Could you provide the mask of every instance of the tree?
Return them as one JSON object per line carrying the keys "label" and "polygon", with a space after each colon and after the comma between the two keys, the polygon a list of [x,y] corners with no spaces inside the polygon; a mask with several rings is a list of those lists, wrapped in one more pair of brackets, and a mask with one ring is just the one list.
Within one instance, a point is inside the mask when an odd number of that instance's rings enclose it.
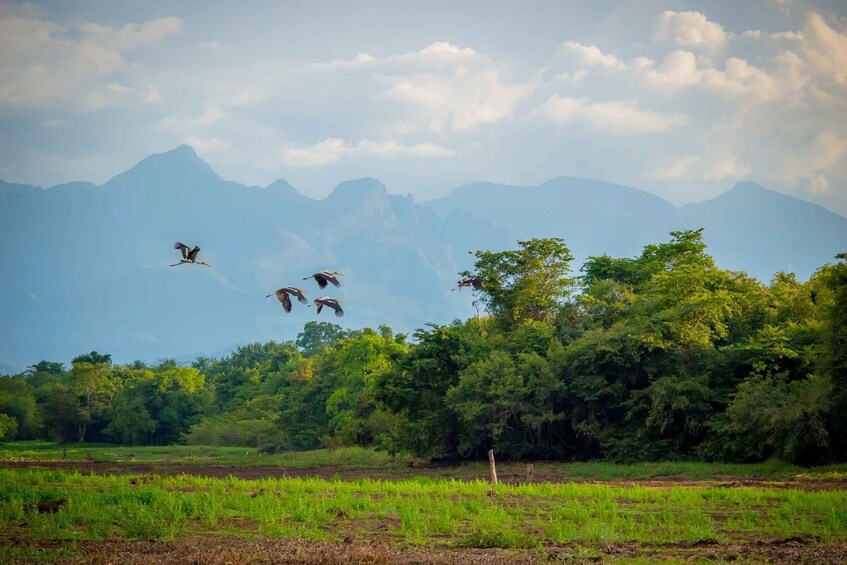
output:
{"label": "tree", "polygon": [[0,376],[0,414],[5,414],[14,419],[16,434],[8,439],[34,439],[40,431],[41,425],[37,407],[34,387],[22,376]]}
{"label": "tree", "polygon": [[[71,383],[80,400],[78,435],[78,442],[84,442],[89,425],[93,420],[106,426],[102,421],[110,404],[117,387],[112,378],[112,372],[108,363],[93,364],[89,362],[78,361],[74,363],[71,373]],[[102,359],[109,356],[97,356],[95,351],[82,358]]]}
{"label": "tree", "polygon": [[82,363],[86,363],[94,365],[102,364],[111,365],[112,362],[110,354],[101,354],[93,350],[92,352],[80,355],[74,358],[72,362],[73,364]]}
{"label": "tree", "polygon": [[18,427],[17,420],[13,417],[3,413],[0,413],[0,442],[14,439],[17,433]]}
{"label": "tree", "polygon": [[347,337],[348,332],[338,325],[327,322],[307,322],[304,326],[303,331],[298,334],[296,341],[297,346],[302,350],[304,356],[310,357],[320,353],[330,346]]}
{"label": "tree", "polygon": [[462,276],[474,276],[482,281],[482,299],[491,313],[508,328],[523,320],[550,321],[555,317],[557,310],[570,295],[575,280],[568,276],[570,263],[573,257],[561,238],[519,240],[519,249],[500,252],[476,251],[474,272],[463,272]]}

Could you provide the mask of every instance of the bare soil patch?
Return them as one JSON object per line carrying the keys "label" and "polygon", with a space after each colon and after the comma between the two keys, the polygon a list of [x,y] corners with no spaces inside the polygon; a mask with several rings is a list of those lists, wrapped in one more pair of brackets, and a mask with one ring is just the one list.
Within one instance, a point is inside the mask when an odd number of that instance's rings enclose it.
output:
{"label": "bare soil patch", "polygon": [[[713,540],[672,544],[614,543],[588,543],[578,542],[531,551],[440,547],[406,547],[382,543],[342,543],[297,539],[251,539],[224,537],[188,537],[172,541],[136,541],[112,540],[76,542],[76,556],[58,558],[57,563],[136,564],[204,563],[210,564],[265,563],[290,564],[294,563],[317,564],[341,563],[350,564],[462,564],[579,563],[599,562],[619,558],[636,558],[671,559],[685,561],[735,561],[771,563],[847,563],[847,542],[831,544],[808,543],[793,539],[764,542],[723,544]],[[44,540],[42,547],[55,548],[57,544]]]}
{"label": "bare soil patch", "polygon": [[[362,479],[383,480],[402,480],[417,476],[463,480],[488,480],[487,471],[461,466],[445,466],[431,465],[412,469],[379,467],[367,468],[336,466],[326,466],[303,469],[266,465],[224,465],[134,462],[62,461],[2,461],[0,469],[43,469],[75,471],[85,474],[119,475],[123,474],[146,475],[173,475],[186,474],[208,477],[221,478],[232,476],[243,479],[313,477],[327,479],[339,478],[346,481],[354,481]],[[586,481],[592,483],[616,486],[669,487],[750,488],[788,488],[808,491],[831,490],[847,490],[847,480],[800,478],[781,480],[765,480],[723,476],[718,480],[694,480],[676,477],[665,477],[616,481]],[[500,482],[508,484],[524,484],[524,465],[505,463],[497,465]],[[533,482],[565,483],[570,482],[586,482],[555,470],[536,468]]]}

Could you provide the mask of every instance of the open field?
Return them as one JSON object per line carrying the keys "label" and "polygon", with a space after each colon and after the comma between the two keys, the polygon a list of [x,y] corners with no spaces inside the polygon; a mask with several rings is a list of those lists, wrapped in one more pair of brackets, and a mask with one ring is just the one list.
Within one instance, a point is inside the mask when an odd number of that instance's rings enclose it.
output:
{"label": "open field", "polygon": [[487,462],[443,467],[358,448],[261,456],[246,448],[69,446],[65,460],[61,448],[42,441],[0,445],[0,562],[38,561],[117,563],[231,562],[384,563],[639,562],[704,560],[710,561],[847,563],[847,483],[844,465],[806,469],[773,461],[757,465],[718,465],[695,463],[616,465],[605,463],[534,463],[534,483],[525,483],[526,463],[498,462],[501,484],[493,489],[487,482]]}
{"label": "open field", "polygon": [[[420,476],[461,480],[487,480],[489,471],[487,461],[458,464],[434,464],[404,455],[392,456],[375,450],[356,447],[263,455],[252,448],[205,446],[128,447],[89,444],[68,444],[66,459],[62,447],[50,442],[32,441],[0,445],[0,468],[47,468],[109,474],[125,473],[178,475],[184,473],[214,477],[234,476],[247,479],[270,477],[316,477],[330,479],[358,480],[364,478],[401,480]],[[678,483],[708,481],[722,483],[763,484],[767,486],[793,486],[797,488],[814,488],[828,484],[830,488],[847,487],[847,463],[808,468],[773,460],[758,464],[726,464],[691,462],[650,462],[623,465],[601,462],[585,462],[569,463],[534,461],[534,482],[598,481]],[[499,480],[509,483],[525,482],[526,462],[497,461]]]}

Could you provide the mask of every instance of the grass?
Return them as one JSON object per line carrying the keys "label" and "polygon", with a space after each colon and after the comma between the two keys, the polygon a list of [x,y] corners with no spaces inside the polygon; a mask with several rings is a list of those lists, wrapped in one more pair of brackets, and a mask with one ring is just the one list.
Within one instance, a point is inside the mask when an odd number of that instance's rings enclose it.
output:
{"label": "grass", "polygon": [[[98,444],[67,444],[67,459],[73,461],[91,461],[122,463],[137,462],[155,464],[274,466],[293,469],[313,469],[325,467],[336,467],[346,469],[376,469],[379,476],[395,475],[401,477],[410,477],[421,473],[420,469],[410,469],[410,463],[422,463],[407,455],[392,456],[372,449],[353,447],[263,455],[258,454],[255,448],[210,446],[140,446],[128,447]],[[649,462],[623,465],[603,462],[534,462],[536,473],[541,477],[545,472],[551,480],[597,481],[618,481],[669,478],[693,480],[719,480],[736,479],[779,480],[800,477],[815,479],[847,479],[847,463],[807,468],[772,460],[756,464],[728,464],[693,462]],[[63,459],[63,447],[51,442],[28,441],[0,444],[0,461],[58,461]],[[487,476],[488,461],[438,467],[437,473],[440,477],[462,479]],[[523,476],[525,464],[499,460],[497,469],[502,475]]]}
{"label": "grass", "polygon": [[159,446],[119,446],[104,444],[69,444],[62,446],[52,442],[40,441],[23,441],[0,444],[0,461],[57,461],[65,459],[63,449],[67,450],[67,461],[94,461],[123,463],[134,462],[180,464],[263,465],[296,468],[310,468],[328,466],[341,466],[351,468],[362,468],[392,466],[407,466],[408,456],[391,456],[386,453],[359,447],[344,447],[331,450],[295,451],[276,454],[259,454],[255,448],[215,446],[191,446],[181,445]]}
{"label": "grass", "polygon": [[[64,471],[30,469],[26,470],[0,470],[0,530],[28,540],[61,540],[70,546],[77,540],[97,540],[116,537],[134,540],[167,540],[186,535],[222,535],[273,538],[303,538],[339,541],[353,532],[361,540],[388,541],[411,545],[525,549],[577,541],[678,543],[705,540],[732,542],[806,537],[825,542],[847,540],[847,491],[803,491],[790,489],[681,487],[667,488],[571,483],[495,487],[480,481],[431,480],[342,482],[312,478],[244,480],[233,478],[220,479],[190,476],[83,475]],[[57,513],[38,514],[37,503],[59,499],[67,501]]]}

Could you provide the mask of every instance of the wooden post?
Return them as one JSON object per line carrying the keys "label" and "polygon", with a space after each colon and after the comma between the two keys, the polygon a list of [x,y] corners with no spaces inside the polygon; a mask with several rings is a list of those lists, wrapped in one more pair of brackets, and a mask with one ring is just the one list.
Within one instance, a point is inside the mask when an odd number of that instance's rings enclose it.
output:
{"label": "wooden post", "polygon": [[534,465],[531,463],[527,463],[526,468],[526,482],[530,484],[533,480]]}
{"label": "wooden post", "polygon": [[498,483],[493,448],[488,453],[491,475],[491,485],[497,485]]}

